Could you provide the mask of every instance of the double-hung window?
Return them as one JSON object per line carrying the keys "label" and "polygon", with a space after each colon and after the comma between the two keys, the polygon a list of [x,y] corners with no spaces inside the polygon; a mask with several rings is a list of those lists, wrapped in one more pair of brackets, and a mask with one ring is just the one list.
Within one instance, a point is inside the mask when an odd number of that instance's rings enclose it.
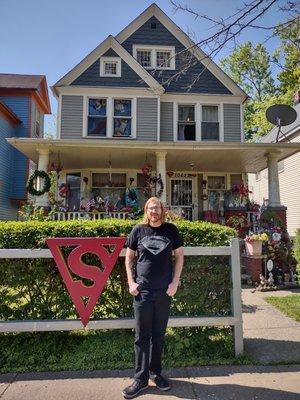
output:
{"label": "double-hung window", "polygon": [[186,140],[188,141],[191,140],[193,141],[196,140],[196,131],[195,110],[195,106],[193,105],[178,105],[178,137],[177,139],[181,141]]}
{"label": "double-hung window", "polygon": [[88,124],[87,135],[93,135],[103,137],[107,136],[107,99],[96,98],[98,99],[88,99]]}
{"label": "double-hung window", "polygon": [[130,99],[114,99],[114,105],[113,128],[113,137],[130,137],[132,132],[132,105]]}
{"label": "double-hung window", "polygon": [[202,107],[202,115],[201,132],[201,136],[202,140],[215,140],[219,141],[219,119],[218,106],[204,105]]}
{"label": "double-hung window", "polygon": [[134,111],[135,109],[134,104],[134,99],[128,99],[112,98],[89,98],[87,102],[88,106],[87,123],[87,136],[110,138],[113,137],[123,137],[127,138],[134,137]]}

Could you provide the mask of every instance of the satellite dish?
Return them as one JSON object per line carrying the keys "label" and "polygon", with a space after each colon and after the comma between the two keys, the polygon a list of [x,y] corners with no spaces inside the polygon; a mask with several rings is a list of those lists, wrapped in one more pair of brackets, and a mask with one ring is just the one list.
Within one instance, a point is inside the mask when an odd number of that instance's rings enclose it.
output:
{"label": "satellite dish", "polygon": [[273,105],[269,107],[266,111],[266,117],[268,121],[274,125],[279,126],[284,126],[289,125],[295,121],[297,117],[297,113],[294,108],[291,107],[287,105],[279,104],[277,105]]}
{"label": "satellite dish", "polygon": [[291,124],[295,121],[297,117],[297,113],[295,109],[287,105],[281,104],[277,104],[270,106],[266,111],[266,117],[268,121],[279,128],[278,131],[276,138],[276,142],[278,142],[279,134],[280,132],[285,136],[283,132],[281,130],[281,126],[286,126]]}

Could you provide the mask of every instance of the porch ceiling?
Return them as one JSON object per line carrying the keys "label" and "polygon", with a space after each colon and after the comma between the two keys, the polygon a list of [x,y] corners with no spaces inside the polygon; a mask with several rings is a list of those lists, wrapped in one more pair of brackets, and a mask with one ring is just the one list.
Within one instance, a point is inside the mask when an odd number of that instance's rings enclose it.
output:
{"label": "porch ceiling", "polygon": [[84,139],[71,140],[61,139],[52,140],[44,139],[16,138],[10,138],[6,140],[37,164],[39,155],[37,150],[49,147],[50,155],[50,162],[57,161],[58,152],[64,169],[107,168],[109,159],[113,168],[120,169],[140,169],[146,158],[155,168],[156,162],[155,152],[166,152],[166,170],[190,170],[190,162],[194,163],[194,171],[225,172],[242,172],[255,173],[267,167],[266,152],[279,152],[279,161],[300,151],[300,143],[202,143],[162,142],[145,142],[126,140],[106,140]]}

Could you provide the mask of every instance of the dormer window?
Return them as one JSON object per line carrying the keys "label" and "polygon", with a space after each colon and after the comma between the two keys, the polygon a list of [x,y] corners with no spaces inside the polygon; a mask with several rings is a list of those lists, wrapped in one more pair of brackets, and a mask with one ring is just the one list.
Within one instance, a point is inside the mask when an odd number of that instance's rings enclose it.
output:
{"label": "dormer window", "polygon": [[100,76],[103,77],[121,77],[121,59],[117,57],[101,57],[100,62]]}
{"label": "dormer window", "polygon": [[165,46],[153,46],[133,45],[133,55],[142,66],[147,69],[173,70],[175,69],[175,47]]}

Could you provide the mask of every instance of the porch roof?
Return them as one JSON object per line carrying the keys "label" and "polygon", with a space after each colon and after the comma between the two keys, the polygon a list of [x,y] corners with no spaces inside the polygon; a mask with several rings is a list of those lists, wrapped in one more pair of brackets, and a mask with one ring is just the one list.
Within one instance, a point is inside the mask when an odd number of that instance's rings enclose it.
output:
{"label": "porch roof", "polygon": [[300,151],[300,143],[257,143],[201,142],[197,143],[179,142],[149,142],[126,140],[90,139],[45,139],[23,138],[7,138],[8,142],[30,159],[37,163],[39,156],[39,149],[49,149],[50,157],[50,162],[57,161],[58,153],[64,169],[107,168],[110,159],[112,168],[119,169],[140,169],[146,160],[154,166],[156,165],[156,152],[166,152],[166,170],[190,170],[190,163],[194,164],[193,172],[238,172],[255,173],[267,167],[266,154],[270,152],[278,152],[278,161],[282,160]]}

